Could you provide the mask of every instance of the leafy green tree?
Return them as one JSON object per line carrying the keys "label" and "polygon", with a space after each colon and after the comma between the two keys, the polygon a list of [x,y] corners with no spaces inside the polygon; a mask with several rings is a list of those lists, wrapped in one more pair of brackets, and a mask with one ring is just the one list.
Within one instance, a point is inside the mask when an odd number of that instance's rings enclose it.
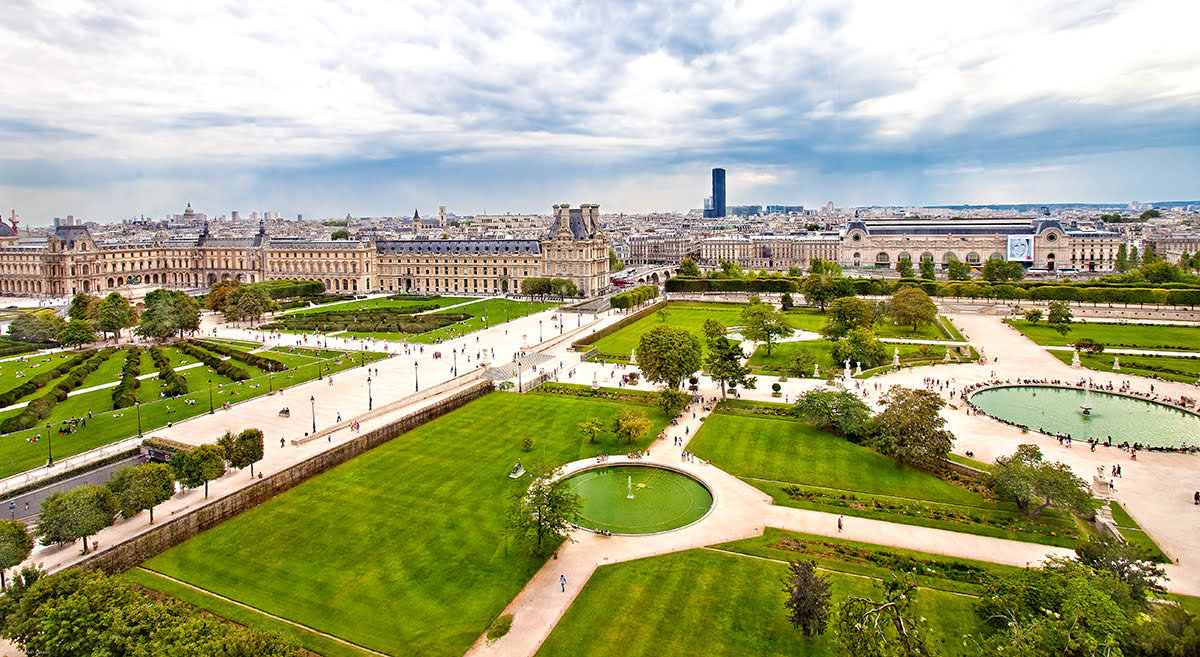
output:
{"label": "leafy green tree", "polygon": [[643,411],[625,406],[617,415],[612,418],[611,425],[612,432],[625,442],[631,443],[644,436],[651,427],[651,422]]}
{"label": "leafy green tree", "polygon": [[701,272],[696,262],[691,258],[685,258],[680,263],[680,271],[681,275],[691,277],[701,277]]}
{"label": "leafy green tree", "polygon": [[658,401],[658,405],[668,417],[674,417],[680,413],[687,405],[690,399],[689,395],[682,392],[677,389],[669,387],[665,387],[659,392]]}
{"label": "leafy green tree", "polygon": [[882,599],[849,596],[837,607],[836,626],[838,654],[844,657],[926,657],[931,655],[927,642],[927,623],[914,608],[918,589],[911,575],[893,576],[882,582],[883,592]]}
{"label": "leafy green tree", "polygon": [[825,312],[828,304],[833,300],[841,296],[841,289],[836,278],[828,274],[813,274],[804,279],[801,288],[806,301],[810,305],[817,305],[821,312]]}
{"label": "leafy green tree", "polygon": [[726,326],[717,320],[710,318],[705,320],[702,326],[702,333],[704,334],[706,341],[710,343],[717,338],[725,336],[727,331]]}
{"label": "leafy green tree", "polygon": [[225,312],[228,296],[233,290],[241,286],[240,281],[229,279],[215,282],[205,300],[205,308],[212,311]]}
{"label": "leafy green tree", "polygon": [[828,275],[835,278],[840,276],[842,272],[842,268],[834,261],[815,258],[810,262],[810,274],[819,275]]}
{"label": "leafy green tree", "polygon": [[1007,262],[998,258],[990,258],[984,264],[982,271],[982,278],[987,281],[1000,283],[1021,280],[1024,276],[1024,268],[1020,262]]}
{"label": "leafy green tree", "polygon": [[228,431],[219,439],[217,444],[223,449],[225,461],[232,467],[238,469],[250,468],[250,474],[253,479],[253,464],[262,460],[264,453],[264,435],[262,431],[256,428],[248,428],[236,435]]}
{"label": "leafy green tree", "polygon": [[665,307],[656,312],[656,315],[661,323],[665,324],[669,318],[671,314]]}
{"label": "leafy green tree", "polygon": [[0,589],[6,588],[5,571],[18,565],[30,556],[34,545],[33,539],[24,523],[17,521],[0,521]]}
{"label": "leafy green tree", "polygon": [[118,508],[118,499],[108,488],[99,485],[87,484],[70,490],[52,493],[43,500],[35,535],[43,545],[70,543],[81,537],[84,541],[84,554],[88,551],[87,538],[113,524]]}
{"label": "leafy green tree", "polygon": [[816,360],[812,352],[806,349],[798,349],[787,362],[784,367],[785,372],[793,376],[806,377],[814,375]]}
{"label": "leafy green tree", "polygon": [[951,281],[970,280],[971,276],[971,269],[968,263],[955,259],[948,262],[948,279]]}
{"label": "leafy green tree", "polygon": [[1090,537],[1087,542],[1076,548],[1077,560],[1081,563],[1099,571],[1105,571],[1113,573],[1129,587],[1130,595],[1139,602],[1146,602],[1150,595],[1160,596],[1166,592],[1164,582],[1167,578],[1165,570],[1148,557],[1140,547],[1102,535]]}
{"label": "leafy green tree", "polygon": [[709,353],[706,362],[706,368],[713,379],[721,382],[722,397],[727,398],[728,389],[739,385],[747,389],[755,389],[757,378],[751,375],[751,371],[748,364],[743,364],[744,354],[739,343],[724,337],[719,337],[709,343]]}
{"label": "leafy green tree", "polygon": [[745,273],[741,267],[732,261],[723,260],[719,261],[720,271],[721,278],[734,279],[739,279],[745,277]]}
{"label": "leafy green tree", "polygon": [[158,289],[147,294],[144,301],[145,309],[141,317],[137,330],[138,334],[147,337],[160,339],[169,337],[177,333],[182,337],[185,331],[195,331],[199,329],[199,305],[196,300],[183,292]]}
{"label": "leafy green tree", "polygon": [[944,429],[945,419],[939,414],[946,401],[935,391],[905,388],[894,384],[881,400],[885,407],[872,420],[872,429],[868,444],[875,450],[899,461],[927,471],[941,470],[954,441],[953,433]]}
{"label": "leafy green tree", "polygon": [[[1175,265],[1160,259],[1146,262],[1139,270],[1146,281],[1154,285],[1160,285],[1164,283],[1184,281],[1185,273]],[[1147,256],[1151,253],[1147,246]]]}
{"label": "leafy green tree", "polygon": [[1146,210],[1142,212],[1139,218],[1142,222],[1152,218],[1157,218],[1161,217],[1161,213],[1159,210],[1151,208]]}
{"label": "leafy green tree", "polygon": [[521,295],[530,297],[535,296],[544,297],[553,293],[551,279],[534,277],[522,280],[521,285]]}
{"label": "leafy green tree", "polygon": [[52,312],[20,312],[11,322],[8,329],[9,336],[16,340],[40,344],[54,341],[65,324],[64,320]]}
{"label": "leafy green tree", "polygon": [[261,319],[262,315],[271,311],[277,307],[276,303],[272,300],[268,291],[260,285],[245,285],[236,288],[228,293],[223,311],[226,321],[237,321],[248,320],[253,324]]}
{"label": "leafy green tree", "polygon": [[765,303],[755,298],[751,298],[751,303],[742,310],[740,314],[745,326],[742,332],[743,336],[751,340],[762,342],[767,346],[767,356],[771,354],[774,342],[779,338],[790,336],[795,332],[786,322],[783,314],[776,310],[773,305]]}
{"label": "leafy green tree", "polygon": [[913,326],[913,332],[917,331],[920,326],[933,324],[937,319],[937,310],[936,306],[925,291],[916,287],[907,287],[900,290],[893,295],[890,305],[892,318],[899,324]]}
{"label": "leafy green tree", "polygon": [[608,253],[609,255],[609,272],[616,272],[624,269],[624,262],[618,258],[614,250],[610,248]]}
{"label": "leafy green tree", "polygon": [[509,521],[518,534],[536,538],[535,554],[541,555],[545,544],[548,540],[565,539],[573,528],[572,524],[582,507],[583,499],[572,492],[568,485],[561,479],[556,479],[559,472],[555,471],[535,480],[523,495],[518,496],[510,512]]}
{"label": "leafy green tree", "polygon": [[936,276],[935,270],[935,266],[932,260],[928,260],[922,259],[919,266],[920,270],[921,278],[927,280],[935,280]]}
{"label": "leafy green tree", "polygon": [[901,278],[912,278],[914,275],[914,269],[912,261],[910,258],[901,258],[896,265],[896,270],[899,274]]}
{"label": "leafy green tree", "polygon": [[833,339],[843,337],[850,331],[857,328],[871,328],[876,319],[876,315],[869,303],[856,297],[842,297],[833,300],[829,305],[826,315],[826,322],[820,333],[826,337]]}
{"label": "leafy green tree", "polygon": [[339,229],[331,233],[331,240],[350,240],[350,234],[347,229]]}
{"label": "leafy green tree", "polygon": [[1118,249],[1115,261],[1115,268],[1118,273],[1127,273],[1130,269],[1130,262],[1128,249],[1126,243],[1121,243],[1118,248]]}
{"label": "leafy green tree", "polygon": [[587,436],[589,443],[595,443],[597,435],[604,430],[604,425],[600,418],[594,417],[590,417],[580,422],[577,426],[577,431],[583,436]]}
{"label": "leafy green tree", "polygon": [[794,299],[790,293],[784,293],[781,298],[781,306],[784,311],[786,311],[794,307]]}
{"label": "leafy green tree", "polygon": [[117,497],[119,509],[122,517],[127,519],[135,516],[143,510],[149,510],[149,522],[153,524],[153,510],[155,506],[170,499],[174,494],[174,477],[170,466],[162,463],[148,463],[140,465],[124,468],[113,474],[106,485]]}
{"label": "leafy green tree", "polygon": [[1043,319],[1043,313],[1040,309],[1032,308],[1025,311],[1024,318],[1032,324],[1035,324]]}
{"label": "leafy green tree", "polygon": [[129,301],[120,294],[113,292],[106,296],[100,304],[98,318],[100,331],[113,334],[114,341],[119,338],[121,330],[132,324],[133,314]]}
{"label": "leafy green tree", "polygon": [[67,347],[75,347],[95,342],[96,338],[94,326],[90,321],[82,320],[71,320],[65,324],[58,334],[57,339],[60,345]]}
{"label": "leafy green tree", "polygon": [[784,579],[784,591],[788,597],[784,604],[788,612],[789,621],[807,637],[825,633],[830,613],[831,585],[827,576],[817,574],[815,561],[790,561],[787,574]]}
{"label": "leafy green tree", "polygon": [[1142,265],[1142,258],[1138,251],[1137,247],[1131,247],[1129,255],[1129,269],[1139,269]]}
{"label": "leafy green tree", "polygon": [[990,477],[990,485],[1001,500],[1014,502],[1022,513],[1035,518],[1048,508],[1055,506],[1081,514],[1091,514],[1091,496],[1086,482],[1074,474],[1070,467],[1060,462],[1051,463],[1043,460],[1042,452],[1036,445],[1024,444],[1011,456],[997,458]]}
{"label": "leafy green tree", "polygon": [[1122,217],[1118,214],[1100,214],[1100,220],[1109,223],[1122,223]]}
{"label": "leafy green tree", "polygon": [[647,380],[664,384],[673,388],[678,388],[684,379],[701,368],[702,362],[702,346],[700,340],[686,329],[660,325],[643,334],[635,351],[638,367]]}
{"label": "leafy green tree", "polygon": [[870,408],[854,394],[844,390],[815,389],[807,392],[798,397],[794,406],[793,413],[799,418],[818,428],[848,437],[857,437],[863,435],[871,418]]}
{"label": "leafy green tree", "polygon": [[884,361],[887,355],[884,347],[872,329],[866,328],[859,328],[850,330],[845,337],[834,342],[831,353],[835,362],[842,363],[847,360],[852,363],[861,363],[864,368],[876,367]]}
{"label": "leafy green tree", "polygon": [[176,480],[183,486],[190,489],[203,485],[205,489],[205,499],[208,495],[208,482],[221,476],[225,473],[225,458],[224,451],[220,446],[211,444],[204,444],[191,451],[180,451],[175,453],[169,462]]}
{"label": "leafy green tree", "polygon": [[68,318],[72,320],[97,320],[96,316],[89,313],[93,301],[98,301],[98,297],[86,293],[80,292],[73,296],[67,311]]}
{"label": "leafy green tree", "polygon": [[552,278],[550,284],[551,294],[560,298],[573,297],[578,296],[578,287],[572,280],[561,278]]}
{"label": "leafy green tree", "polygon": [[1048,304],[1048,311],[1047,323],[1064,337],[1071,329],[1071,325],[1073,322],[1073,313],[1071,310],[1069,302],[1064,300],[1055,300]]}

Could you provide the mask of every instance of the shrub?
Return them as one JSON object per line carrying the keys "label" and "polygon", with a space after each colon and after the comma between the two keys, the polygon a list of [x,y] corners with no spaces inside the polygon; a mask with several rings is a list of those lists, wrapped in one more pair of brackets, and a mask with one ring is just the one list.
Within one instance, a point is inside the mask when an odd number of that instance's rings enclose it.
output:
{"label": "shrub", "polygon": [[527,436],[521,440],[521,447],[523,451],[528,452],[532,451],[535,444],[535,440],[531,437]]}
{"label": "shrub", "polygon": [[121,374],[121,379],[112,391],[113,409],[125,408],[135,404],[137,399],[136,391],[140,384],[138,377],[140,373],[140,365],[142,350],[137,347],[127,347],[126,352],[126,357]]}
{"label": "shrub", "polygon": [[268,357],[235,349],[226,345],[204,341],[198,343],[206,349],[232,358],[269,372],[279,372],[287,369],[286,365],[279,361]]}
{"label": "shrub", "polygon": [[781,385],[777,382],[772,384],[771,388],[774,393],[779,393],[781,390]]}
{"label": "shrub", "polygon": [[236,381],[246,380],[252,377],[246,371],[227,361],[223,361],[217,356],[201,348],[189,341],[180,343],[175,346],[185,353],[199,360],[212,368],[216,373]]}
{"label": "shrub", "polygon": [[505,614],[494,620],[489,626],[487,630],[487,638],[489,642],[494,642],[507,635],[511,629],[514,617],[512,614]]}
{"label": "shrub", "polygon": [[0,433],[8,433],[25,430],[36,426],[39,421],[49,416],[54,407],[68,396],[69,392],[79,386],[87,375],[94,371],[118,349],[110,347],[97,353],[76,367],[59,383],[43,396],[30,402],[19,415],[11,416],[0,423]]}
{"label": "shrub", "polygon": [[160,347],[154,346],[150,348],[151,357],[159,371],[158,378],[166,383],[163,393],[169,397],[176,397],[188,393],[188,387],[185,378],[174,371],[170,364],[169,360]]}

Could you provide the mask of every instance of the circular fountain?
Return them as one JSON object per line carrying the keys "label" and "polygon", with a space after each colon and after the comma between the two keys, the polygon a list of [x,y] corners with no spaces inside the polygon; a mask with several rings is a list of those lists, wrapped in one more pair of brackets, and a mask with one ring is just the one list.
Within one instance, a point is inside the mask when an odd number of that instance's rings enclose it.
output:
{"label": "circular fountain", "polygon": [[659,533],[687,526],[703,518],[713,506],[713,496],[705,485],[688,474],[668,468],[648,464],[644,465],[618,465],[593,468],[568,476],[565,481],[571,491],[583,498],[583,506],[576,520],[577,525],[587,529],[609,531],[614,534],[637,535]]}

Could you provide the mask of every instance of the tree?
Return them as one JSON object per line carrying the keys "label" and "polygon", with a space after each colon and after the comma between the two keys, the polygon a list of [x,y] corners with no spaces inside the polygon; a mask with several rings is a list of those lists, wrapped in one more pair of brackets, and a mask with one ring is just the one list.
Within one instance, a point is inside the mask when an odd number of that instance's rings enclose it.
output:
{"label": "tree", "polygon": [[642,335],[636,350],[637,365],[647,380],[677,388],[685,378],[700,369],[702,364],[702,346],[699,339],[686,329],[660,325]]}
{"label": "tree", "polygon": [[701,272],[696,262],[691,258],[685,258],[680,263],[680,272],[682,276],[697,277],[701,277]]}
{"label": "tree", "polygon": [[902,325],[911,325],[914,333],[920,326],[933,324],[937,319],[937,308],[925,291],[916,287],[907,287],[895,293],[891,300],[891,315],[894,321]]}
{"label": "tree", "polygon": [[830,583],[828,577],[816,574],[814,561],[790,561],[788,572],[784,579],[784,592],[788,594],[788,598],[785,602],[789,619],[795,628],[800,629],[806,637],[824,633],[830,613]]}
{"label": "tree", "polygon": [[1012,281],[1020,281],[1024,276],[1024,266],[1019,262],[1007,262],[998,258],[991,258],[985,263],[982,270],[982,278],[987,281],[1000,283]]}
{"label": "tree", "polygon": [[1104,352],[1105,346],[1101,343],[1095,341],[1089,338],[1079,338],[1073,345],[1075,349],[1092,355],[1098,355]]}
{"label": "tree", "polygon": [[731,261],[723,260],[719,261],[720,271],[721,278],[736,279],[744,278],[745,274],[742,267]]}
{"label": "tree", "polygon": [[331,233],[331,240],[350,240],[350,234],[347,229],[339,229]]}
{"label": "tree", "polygon": [[1167,578],[1163,568],[1147,557],[1143,549],[1131,544],[1116,540],[1104,535],[1090,537],[1086,543],[1076,548],[1077,560],[1081,563],[1100,571],[1112,572],[1129,587],[1131,596],[1139,602],[1145,602],[1151,594],[1160,595],[1167,592],[1163,583]]}
{"label": "tree", "polygon": [[33,539],[24,523],[16,521],[0,521],[0,589],[7,588],[4,576],[6,570],[18,565],[30,556],[34,545]]}
{"label": "tree", "polygon": [[42,545],[63,544],[82,538],[84,542],[84,555],[88,550],[87,538],[113,524],[118,508],[118,499],[107,487],[93,484],[87,484],[70,490],[52,493],[43,500],[35,533]]}
{"label": "tree", "polygon": [[138,334],[147,337],[160,339],[170,337],[177,332],[182,338],[185,331],[195,331],[199,329],[199,306],[195,299],[183,292],[158,289],[147,294],[144,301],[145,309],[141,317],[137,330]]}
{"label": "tree", "polygon": [[1118,273],[1127,273],[1130,269],[1129,253],[1126,243],[1121,243],[1118,248],[1115,263],[1115,268]]}
{"label": "tree", "polygon": [[212,311],[223,312],[225,311],[228,295],[235,289],[241,286],[240,281],[228,279],[216,282],[212,287],[205,301],[205,308]]}
{"label": "tree", "polygon": [[609,272],[616,272],[624,269],[624,262],[620,260],[614,250],[610,248],[608,253],[609,257]]}
{"label": "tree", "polygon": [[1036,517],[1049,507],[1056,506],[1084,515],[1092,513],[1091,496],[1086,482],[1074,474],[1068,465],[1058,462],[1052,463],[1044,461],[1040,448],[1035,445],[1022,444],[1012,456],[997,458],[990,479],[990,486],[1001,500],[1014,502],[1022,513],[1031,517]]}
{"label": "tree", "polygon": [[675,417],[686,407],[691,397],[675,388],[665,387],[659,392],[658,405],[668,417]]}
{"label": "tree", "polygon": [[113,292],[106,296],[100,305],[98,317],[99,327],[101,331],[112,334],[115,342],[119,338],[121,330],[132,324],[133,314],[128,300],[120,294]]}
{"label": "tree", "polygon": [[773,345],[776,339],[792,335],[795,331],[786,322],[784,316],[771,305],[752,297],[749,305],[742,310],[741,317],[745,325],[742,334],[748,339],[765,343],[768,357],[771,353]]}
{"label": "tree", "polygon": [[726,326],[717,320],[710,318],[705,320],[702,326],[702,332],[705,336],[707,342],[711,343],[714,339],[726,336]]}
{"label": "tree", "polygon": [[582,498],[572,492],[562,479],[556,479],[559,472],[555,471],[535,480],[524,494],[518,497],[510,512],[510,522],[519,535],[536,537],[535,554],[542,554],[544,542],[548,539],[565,539],[573,527],[573,523],[583,504]]}
{"label": "tree", "polygon": [[245,285],[237,288],[228,293],[225,305],[223,309],[226,321],[235,321],[248,320],[252,323],[256,322],[266,313],[271,311],[277,307],[266,289],[259,285]]}
{"label": "tree", "polygon": [[794,299],[790,293],[784,293],[781,298],[781,306],[784,311],[786,311],[794,307]]}
{"label": "tree", "polygon": [[71,320],[65,324],[58,334],[57,339],[60,345],[67,347],[75,347],[95,342],[96,336],[94,327],[91,322],[83,320]]}
{"label": "tree", "polygon": [[948,262],[948,278],[950,281],[969,280],[971,277],[971,269],[968,263],[955,259]]}
{"label": "tree", "polygon": [[817,389],[806,392],[797,398],[792,412],[799,418],[818,428],[848,437],[856,437],[863,434],[871,417],[870,408],[854,394],[844,390]]}
{"label": "tree", "polygon": [[936,276],[935,271],[935,266],[932,260],[922,259],[919,266],[920,268],[920,278],[927,280],[935,280]]}
{"label": "tree", "polygon": [[856,297],[842,297],[833,300],[829,305],[826,315],[826,322],[820,333],[827,338],[833,339],[845,336],[850,331],[857,328],[870,328],[876,320],[876,315],[869,303]]}
{"label": "tree", "polygon": [[914,270],[912,260],[906,257],[899,260],[896,265],[896,270],[900,275],[901,278],[912,278],[914,274]]}
{"label": "tree", "polygon": [[134,517],[143,510],[149,510],[149,522],[153,524],[153,507],[170,499],[174,493],[174,475],[169,465],[161,463],[147,463],[140,465],[124,468],[113,474],[106,485],[117,497],[119,510],[122,517],[128,519]]}
{"label": "tree", "polygon": [[21,312],[10,323],[8,333],[14,340],[41,344],[54,341],[65,324],[64,320],[52,312]]}
{"label": "tree", "polygon": [[916,613],[914,607],[918,589],[910,574],[898,578],[894,573],[890,580],[882,581],[883,599],[878,601],[872,598],[849,596],[839,606],[837,612],[837,642],[840,655],[848,657],[925,657],[930,655],[926,639],[926,621]]}
{"label": "tree", "polygon": [[815,274],[820,275],[822,274],[831,276],[835,278],[840,276],[843,268],[834,261],[815,258],[810,262],[810,274]]}
{"label": "tree", "polygon": [[1069,302],[1064,300],[1056,300],[1050,302],[1048,306],[1048,311],[1047,323],[1062,335],[1066,335],[1071,329],[1071,325],[1073,321],[1073,313],[1071,310]]}
{"label": "tree", "polygon": [[880,365],[885,359],[887,355],[884,347],[872,329],[866,328],[853,329],[843,338],[835,341],[831,350],[831,354],[835,362],[842,363],[847,360],[852,363],[861,363],[863,367],[871,368]]}
{"label": "tree", "polygon": [[940,470],[953,444],[954,437],[949,431],[942,428],[946,420],[939,414],[946,401],[935,391],[905,388],[894,384],[882,398],[885,408],[872,419],[872,434],[869,439],[870,446],[878,452],[923,470],[932,471]]}
{"label": "tree", "polygon": [[806,377],[814,375],[814,368],[816,360],[812,352],[807,349],[798,349],[787,362],[784,367],[785,373],[795,376]]}
{"label": "tree", "polygon": [[550,293],[560,298],[573,297],[578,295],[578,287],[574,282],[568,279],[560,278],[554,278],[550,280]]}
{"label": "tree", "polygon": [[1139,269],[1142,265],[1142,259],[1138,251],[1137,247],[1131,247],[1129,255],[1129,265],[1130,269]]}
{"label": "tree", "polygon": [[68,318],[72,320],[94,320],[98,318],[89,312],[92,306],[92,301],[98,301],[97,297],[86,293],[80,292],[73,296],[67,312]]}
{"label": "tree", "polygon": [[726,398],[728,389],[739,385],[748,389],[755,389],[757,378],[752,376],[749,366],[741,361],[745,358],[740,344],[725,337],[719,337],[709,342],[709,353],[706,362],[706,368],[713,379],[721,382],[722,397]]}
{"label": "tree", "polygon": [[665,307],[657,311],[656,315],[661,323],[665,324],[669,318],[671,314]]}
{"label": "tree", "polygon": [[219,439],[217,444],[223,449],[225,461],[232,467],[238,469],[250,468],[250,474],[253,479],[253,464],[262,460],[264,453],[264,435],[261,430],[254,428],[248,428],[236,435],[228,431]]}
{"label": "tree", "polygon": [[630,443],[644,436],[651,427],[651,422],[643,411],[625,407],[611,420],[612,431],[625,442]]}
{"label": "tree", "polygon": [[521,281],[521,295],[530,297],[535,296],[543,297],[552,293],[551,279],[547,278],[527,278]]}
{"label": "tree", "polygon": [[1139,218],[1142,222],[1152,218],[1157,218],[1161,217],[1161,213],[1159,210],[1151,208],[1146,210],[1142,212]]}
{"label": "tree", "polygon": [[591,417],[580,422],[577,426],[577,430],[582,436],[586,436],[590,443],[595,443],[597,434],[604,430],[604,426],[600,418],[595,417]]}
{"label": "tree", "polygon": [[1035,324],[1043,318],[1043,312],[1039,309],[1033,308],[1025,311],[1024,316],[1025,319],[1032,324]]}
{"label": "tree", "polygon": [[828,303],[834,299],[842,296],[840,287],[836,278],[827,274],[813,274],[803,280],[802,289],[806,302],[810,305],[817,305],[821,312],[825,312]]}
{"label": "tree", "polygon": [[186,488],[193,488],[203,485],[205,489],[205,499],[208,495],[208,482],[221,476],[225,473],[225,457],[223,449],[218,445],[204,444],[191,451],[180,451],[175,453],[169,462],[177,481]]}

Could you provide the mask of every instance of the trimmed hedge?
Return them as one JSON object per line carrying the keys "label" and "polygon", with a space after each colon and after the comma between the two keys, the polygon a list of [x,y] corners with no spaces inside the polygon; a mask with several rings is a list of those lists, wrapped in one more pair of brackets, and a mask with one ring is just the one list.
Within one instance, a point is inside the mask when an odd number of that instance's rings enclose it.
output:
{"label": "trimmed hedge", "polygon": [[613,308],[622,309],[630,308],[650,300],[657,297],[659,293],[657,286],[640,286],[631,290],[616,294],[611,297],[610,302]]}
{"label": "trimmed hedge", "polygon": [[299,281],[278,279],[249,284],[265,290],[272,300],[314,295],[325,293],[325,286],[323,282],[314,280],[306,281]]}
{"label": "trimmed hedge", "polygon": [[122,369],[121,378],[117,386],[112,390],[113,409],[125,408],[135,404],[137,399],[136,391],[140,384],[138,377],[140,373],[140,365],[142,350],[137,347],[127,347],[126,352],[126,359]]}
{"label": "trimmed hedge", "polygon": [[263,370],[271,372],[279,372],[287,369],[285,364],[275,359],[268,357],[235,349],[226,345],[202,341],[198,344],[211,351],[227,356]]}
{"label": "trimmed hedge", "polygon": [[283,330],[336,332],[340,331],[420,334],[469,319],[474,315],[462,313],[443,313],[420,315],[411,314],[437,309],[437,305],[404,307],[404,313],[398,313],[396,309],[378,308],[285,315],[278,317],[272,322],[261,327],[266,330],[279,329]]}
{"label": "trimmed hedge", "polygon": [[57,384],[46,394],[29,402],[20,414],[8,418],[0,423],[0,433],[8,433],[25,430],[34,427],[43,419],[47,418],[58,403],[67,398],[70,392],[81,385],[84,379],[117,351],[116,347],[108,347],[97,353],[70,371],[63,380]]}
{"label": "trimmed hedge", "polygon": [[41,372],[15,387],[5,392],[0,394],[0,407],[10,406],[20,399],[42,387],[48,383],[64,375],[72,369],[86,361],[95,354],[97,350],[88,350],[78,354],[72,358],[63,362],[51,369]]}
{"label": "trimmed hedge", "polygon": [[218,356],[201,348],[191,341],[186,341],[175,345],[184,353],[197,359],[213,369],[216,373],[236,381],[241,381],[251,378],[250,373],[228,361],[221,360]]}
{"label": "trimmed hedge", "polygon": [[628,316],[600,330],[572,343],[572,348],[578,351],[582,351],[598,340],[619,330],[643,318],[652,314],[665,305],[667,301],[661,301],[642,310]]}
{"label": "trimmed hedge", "polygon": [[171,365],[169,360],[160,347],[152,346],[149,352],[159,372],[158,379],[164,381],[166,386],[163,392],[167,397],[175,397],[189,393],[186,378],[176,372]]}

